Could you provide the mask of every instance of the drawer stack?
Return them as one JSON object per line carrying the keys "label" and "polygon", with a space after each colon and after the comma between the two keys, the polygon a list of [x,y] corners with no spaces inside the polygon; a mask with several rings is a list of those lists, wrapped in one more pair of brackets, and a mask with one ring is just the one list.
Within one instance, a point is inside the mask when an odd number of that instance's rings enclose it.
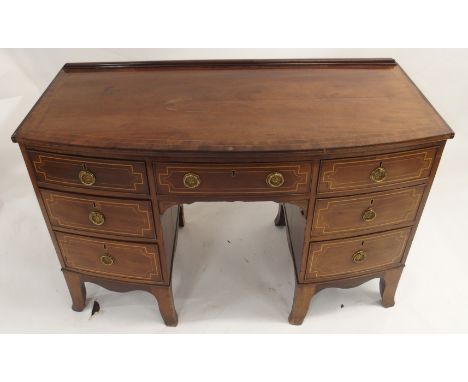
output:
{"label": "drawer stack", "polygon": [[125,281],[131,281],[147,283],[159,283],[164,281],[161,264],[145,162],[121,160],[112,160],[67,156],[34,151],[28,153],[43,203],[59,249],[64,268],[70,270],[91,275]]}
{"label": "drawer stack", "polygon": [[308,248],[306,248],[306,261],[303,265],[303,282],[318,282],[366,274],[398,266],[404,262],[405,251],[418,216],[437,151],[436,147],[403,152],[354,158],[321,160]]}

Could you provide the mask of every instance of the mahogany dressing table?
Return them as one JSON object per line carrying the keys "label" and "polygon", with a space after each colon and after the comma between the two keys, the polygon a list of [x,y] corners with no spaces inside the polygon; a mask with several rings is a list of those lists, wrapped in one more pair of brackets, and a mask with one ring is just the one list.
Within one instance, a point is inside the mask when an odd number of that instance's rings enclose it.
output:
{"label": "mahogany dressing table", "polygon": [[287,237],[294,264],[296,285],[289,323],[302,324],[314,293],[329,287],[347,288],[357,286],[373,278],[379,278],[383,307],[393,306],[396,289],[447,139],[455,135],[397,63],[393,59],[333,60],[266,60],[106,63],[66,64],[13,135],[11,140],[18,142],[47,225],[76,311],[84,310],[86,299],[85,282],[95,283],[113,291],[145,290],[155,295],[165,324],[175,326],[178,321],[171,288],[171,278],[178,228],[184,225],[183,204],[201,201],[274,201],[280,205],[275,225],[287,225]]}

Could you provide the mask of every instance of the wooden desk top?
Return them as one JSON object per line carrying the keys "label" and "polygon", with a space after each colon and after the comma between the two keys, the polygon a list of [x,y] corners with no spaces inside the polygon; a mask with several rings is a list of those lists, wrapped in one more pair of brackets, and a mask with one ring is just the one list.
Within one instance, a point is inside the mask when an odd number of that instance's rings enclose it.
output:
{"label": "wooden desk top", "polygon": [[158,62],[86,64],[66,64],[15,133],[11,139],[24,143],[134,150],[167,151],[305,151],[317,153],[338,149],[418,141],[424,143],[453,137],[453,132],[397,64],[391,59],[369,60],[315,60]]}

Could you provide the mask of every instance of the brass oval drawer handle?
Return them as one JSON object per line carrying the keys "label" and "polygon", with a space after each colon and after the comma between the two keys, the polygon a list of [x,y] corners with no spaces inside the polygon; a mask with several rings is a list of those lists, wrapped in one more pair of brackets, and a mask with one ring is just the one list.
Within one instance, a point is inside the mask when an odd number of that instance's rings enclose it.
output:
{"label": "brass oval drawer handle", "polygon": [[100,257],[100,262],[104,265],[108,266],[113,265],[115,261],[113,257],[107,254]]}
{"label": "brass oval drawer handle", "polygon": [[383,167],[380,166],[375,169],[374,169],[370,175],[370,178],[373,182],[378,183],[384,181],[387,176],[387,170]]}
{"label": "brass oval drawer handle", "polygon": [[377,215],[376,211],[372,208],[369,208],[365,210],[362,215],[362,219],[367,222],[369,222],[375,219]]}
{"label": "brass oval drawer handle", "polygon": [[183,179],[183,183],[185,187],[190,188],[197,188],[201,183],[200,177],[196,174],[192,173],[188,173],[184,175]]}
{"label": "brass oval drawer handle", "polygon": [[90,186],[94,184],[96,180],[96,178],[94,174],[88,170],[81,170],[78,175],[80,181],[83,185]]}
{"label": "brass oval drawer handle", "polygon": [[352,257],[353,262],[357,264],[360,263],[364,262],[367,258],[367,254],[362,250],[358,250],[360,251],[355,252]]}
{"label": "brass oval drawer handle", "polygon": [[105,220],[105,215],[98,211],[92,211],[89,215],[89,221],[95,225],[100,226],[104,224]]}
{"label": "brass oval drawer handle", "polygon": [[266,182],[269,186],[274,187],[279,187],[283,185],[284,183],[284,176],[279,172],[274,172],[269,174],[268,174],[266,178]]}

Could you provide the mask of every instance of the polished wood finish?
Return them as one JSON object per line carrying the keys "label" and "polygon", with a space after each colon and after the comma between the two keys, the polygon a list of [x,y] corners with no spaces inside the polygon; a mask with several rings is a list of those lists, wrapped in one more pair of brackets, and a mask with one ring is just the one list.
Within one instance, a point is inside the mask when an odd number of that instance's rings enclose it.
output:
{"label": "polished wood finish", "polygon": [[[345,275],[352,275],[358,273],[368,272],[372,270],[399,264],[402,260],[407,241],[409,237],[411,229],[405,228],[376,234],[356,237],[349,239],[343,239],[311,243],[308,258],[306,279],[311,280],[325,278],[336,278]],[[357,253],[362,253],[364,257],[362,261],[357,261],[352,257]]]}
{"label": "polished wood finish", "polygon": [[380,292],[382,299],[382,305],[386,308],[394,306],[395,302],[395,295],[399,280],[401,276],[403,269],[401,266],[400,268],[387,270],[384,274],[380,279]]}
{"label": "polished wood finish", "polygon": [[[319,194],[325,193],[345,191],[354,191],[362,189],[370,190],[384,187],[395,184],[404,185],[404,183],[417,181],[426,179],[429,177],[434,158],[437,151],[437,147],[432,147],[426,149],[359,158],[348,158],[341,160],[325,160],[321,165],[320,179],[318,189]],[[385,178],[380,181],[372,180],[371,175],[373,171],[378,168],[384,168],[386,172]]]}
{"label": "polished wood finish", "polygon": [[66,269],[62,269],[73,302],[72,309],[76,311],[82,311],[86,305],[86,290],[84,286],[84,282],[91,282],[112,291],[119,292],[126,292],[136,290],[142,290],[151,293],[156,299],[159,306],[159,310],[164,322],[168,326],[177,326],[178,322],[178,317],[174,305],[171,285],[156,285],[139,283],[131,282],[133,283],[123,282],[119,280],[109,279],[87,274],[79,273]]}
{"label": "polished wood finish", "polygon": [[[307,193],[310,188],[310,164],[306,163],[300,164],[287,164],[283,163],[247,165],[237,164],[210,164],[200,165],[170,164],[162,163],[155,166],[158,183],[158,193],[163,194],[173,194],[222,195],[226,194],[257,195],[292,193]],[[273,173],[280,173],[284,178],[284,183],[276,187],[267,184],[267,176]],[[198,176],[200,184],[193,188],[189,188],[183,184],[185,174],[193,174]]]}
{"label": "polished wood finish", "polygon": [[[373,193],[357,196],[351,196],[323,199],[317,199],[315,209],[313,225],[311,233],[314,238],[321,236],[343,237],[381,230],[403,225],[409,225],[414,222],[424,191],[425,185],[418,186],[377,193]],[[373,211],[373,215],[368,218],[372,220],[366,220],[364,213],[369,210]]]}
{"label": "polished wood finish", "polygon": [[348,147],[381,145],[406,141],[430,140],[437,141],[449,138],[454,134],[394,61],[364,60],[358,62],[332,61],[275,62],[235,63],[180,63],[172,65],[157,63],[142,66],[123,65],[67,66],[63,68],[16,134],[14,139],[29,144],[54,143],[58,145],[124,149],[128,150],[235,151],[291,151],[304,150],[323,153],[327,150]]}
{"label": "polished wood finish", "polygon": [[[114,161],[92,158],[71,157],[55,154],[41,153],[30,150],[29,154],[35,170],[37,181],[45,185],[50,184],[88,188],[99,190],[103,190],[121,192],[140,193],[147,194],[148,190],[145,165],[143,162],[120,161]],[[79,178],[79,173],[84,170],[88,170],[95,176],[95,180],[94,184],[90,185],[83,184]]]}
{"label": "polished wood finish", "polygon": [[275,224],[280,229],[284,226],[294,264],[296,287],[289,322],[296,325],[303,322],[313,296],[325,287],[351,288],[378,277],[383,307],[392,306],[399,281],[447,139],[455,135],[395,61],[390,59],[273,60],[105,63],[66,64],[13,135],[13,141],[18,142],[58,257],[72,300],[72,309],[83,310],[86,303],[85,282],[91,282],[113,291],[144,290],[157,299],[164,322],[171,327],[177,325],[178,320],[173,299],[171,282],[178,229],[185,226],[183,204],[201,201],[273,201],[280,204]]}
{"label": "polished wood finish", "polygon": [[309,308],[310,302],[312,298],[316,292],[317,287],[313,284],[309,285],[300,284],[296,284],[294,295],[293,304],[288,320],[290,324],[295,325],[301,325],[306,315]]}
{"label": "polished wood finish", "polygon": [[179,205],[178,214],[179,212],[178,219],[178,226],[180,227],[184,227],[185,223],[185,219],[183,205]]}
{"label": "polished wood finish", "polygon": [[275,225],[279,227],[287,225],[286,224],[284,208],[284,205],[282,204],[278,204],[278,212],[276,217],[274,220]]}
{"label": "polished wood finish", "polygon": [[[86,231],[95,233],[99,232],[112,235],[154,239],[155,237],[151,207],[151,203],[144,201],[95,197],[51,191],[47,190],[42,190],[41,192],[51,223],[54,227]],[[90,214],[96,210],[103,215],[105,219],[103,225],[97,225],[90,221]]]}
{"label": "polished wood finish", "polygon": [[309,309],[310,303],[315,294],[324,289],[332,287],[344,289],[356,287],[374,278],[380,278],[380,292],[383,307],[387,308],[393,306],[395,302],[394,299],[399,279],[403,270],[403,266],[400,267],[365,275],[348,277],[338,280],[333,280],[319,283],[303,284],[297,283],[296,285],[292,309],[289,316],[289,322],[293,325],[301,325]]}
{"label": "polished wood finish", "polygon": [[[106,240],[56,232],[56,237],[59,244],[66,267],[78,271],[88,273],[95,273],[106,277],[139,279],[143,281],[162,281],[162,277],[158,249],[156,245],[124,242]],[[107,263],[102,259],[108,258],[112,261]]]}
{"label": "polished wood finish", "polygon": [[161,287],[153,286],[150,291],[154,295],[158,302],[161,315],[166,325],[174,327],[178,325],[178,316],[174,305],[174,301],[171,287]]}
{"label": "polished wood finish", "polygon": [[68,272],[64,271],[63,274],[65,278],[72,300],[72,309],[78,312],[82,311],[86,306],[86,289],[84,284],[84,280],[82,278],[78,273]]}

